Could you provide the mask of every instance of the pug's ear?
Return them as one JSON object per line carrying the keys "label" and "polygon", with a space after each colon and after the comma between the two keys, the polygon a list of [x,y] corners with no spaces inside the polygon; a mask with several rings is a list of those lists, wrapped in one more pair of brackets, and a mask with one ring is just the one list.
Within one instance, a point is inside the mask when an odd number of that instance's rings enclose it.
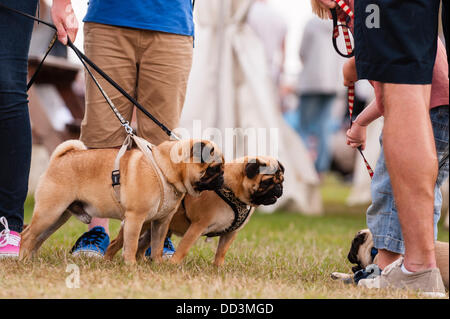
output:
{"label": "pug's ear", "polygon": [[245,169],[246,176],[250,179],[252,179],[259,173],[260,163],[258,159],[257,158],[255,162],[250,162],[246,164]]}
{"label": "pug's ear", "polygon": [[284,167],[280,162],[279,160],[278,163],[279,167],[283,174],[285,172],[285,168]]}
{"label": "pug's ear", "polygon": [[191,156],[194,160],[194,162],[199,163],[203,163],[202,152],[206,145],[203,141],[201,142],[196,142],[192,147],[190,153]]}
{"label": "pug's ear", "polygon": [[367,235],[368,234],[364,233],[358,232],[357,234],[352,241],[350,250],[347,257],[350,262],[354,264],[358,264],[358,254],[360,246],[365,242]]}

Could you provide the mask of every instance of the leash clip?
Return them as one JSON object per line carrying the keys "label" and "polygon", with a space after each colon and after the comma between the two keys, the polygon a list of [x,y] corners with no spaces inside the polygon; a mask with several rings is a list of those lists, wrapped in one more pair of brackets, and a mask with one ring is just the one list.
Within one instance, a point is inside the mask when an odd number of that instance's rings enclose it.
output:
{"label": "leash clip", "polygon": [[126,132],[130,135],[133,135],[133,130],[131,126],[130,126],[128,121],[127,121],[121,125],[125,128]]}

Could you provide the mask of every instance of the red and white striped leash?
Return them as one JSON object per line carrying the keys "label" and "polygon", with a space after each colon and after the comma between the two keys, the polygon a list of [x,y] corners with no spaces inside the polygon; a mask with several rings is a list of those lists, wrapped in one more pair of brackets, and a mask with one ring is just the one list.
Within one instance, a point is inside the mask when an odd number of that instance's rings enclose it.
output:
{"label": "red and white striped leash", "polygon": [[[354,106],[355,94],[355,87],[353,83],[352,85],[348,86],[348,102],[349,108],[350,128],[352,124],[352,118]],[[348,55],[352,54],[352,50],[353,51],[349,32],[347,28],[342,28],[344,38],[347,51]],[[354,14],[348,5],[342,0],[336,0],[336,2],[342,10],[346,13],[348,17],[353,18]],[[366,166],[368,172],[371,178],[373,178],[374,172],[364,155],[360,146],[358,150],[362,157]],[[337,25],[334,31],[334,36],[336,39],[339,35],[339,29]],[[345,21],[339,21],[344,24],[345,24]]]}

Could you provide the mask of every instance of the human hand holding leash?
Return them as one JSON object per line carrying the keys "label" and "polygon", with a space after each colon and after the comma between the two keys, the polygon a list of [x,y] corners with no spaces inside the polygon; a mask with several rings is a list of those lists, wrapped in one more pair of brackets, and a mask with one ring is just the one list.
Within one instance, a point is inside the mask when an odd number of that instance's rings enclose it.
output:
{"label": "human hand holding leash", "polygon": [[53,22],[57,28],[57,32],[58,40],[65,45],[67,44],[67,37],[69,37],[73,43],[75,40],[78,30],[78,22],[77,20],[71,4],[71,0],[54,0],[51,10],[51,14]]}
{"label": "human hand holding leash", "polygon": [[349,145],[353,148],[357,148],[361,146],[361,150],[365,150],[366,140],[366,132],[367,126],[362,125],[360,124],[356,121],[354,121],[353,124],[350,129],[348,129],[346,134],[347,138],[347,145]]}

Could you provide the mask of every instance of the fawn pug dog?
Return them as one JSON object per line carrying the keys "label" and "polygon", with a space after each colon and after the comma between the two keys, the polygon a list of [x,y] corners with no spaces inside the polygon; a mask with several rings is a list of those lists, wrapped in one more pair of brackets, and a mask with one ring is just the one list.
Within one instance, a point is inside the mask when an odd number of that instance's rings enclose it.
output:
{"label": "fawn pug dog", "polygon": [[[281,163],[272,157],[260,156],[254,158],[247,157],[226,163],[224,169],[224,181],[223,188],[232,192],[234,198],[244,205],[250,207],[246,219],[236,229],[229,229],[235,219],[235,212],[215,191],[206,191],[197,197],[186,195],[183,205],[180,205],[170,224],[170,232],[182,237],[175,253],[170,260],[171,263],[177,264],[181,262],[197,239],[203,235],[216,235],[220,237],[215,256],[214,265],[219,266],[224,264],[225,255],[240,229],[246,224],[257,206],[274,204],[282,196],[284,176],[284,168]],[[152,239],[150,223],[145,223],[142,230],[137,257],[142,258]],[[122,227],[116,239],[112,241],[105,254],[105,259],[111,259],[122,248],[124,237],[124,228]]]}
{"label": "fawn pug dog", "polygon": [[155,261],[162,260],[163,243],[171,219],[185,194],[197,197],[202,191],[220,188],[223,182],[223,154],[213,142],[202,140],[167,141],[153,148],[153,157],[159,172],[156,169],[139,149],[132,149],[126,152],[120,160],[120,204],[113,191],[111,176],[118,149],[87,149],[82,142],[73,140],[64,142],[56,148],[51,157],[49,166],[40,179],[35,196],[36,202],[31,222],[22,234],[22,243],[20,251],[20,259],[26,259],[35,254],[44,241],[73,215],[88,224],[93,217],[120,219],[124,221],[124,258],[127,263],[135,263],[140,231],[144,222],[152,221],[152,248],[156,249],[152,256]]}
{"label": "fawn pug dog", "polygon": [[[373,250],[374,247],[372,234],[369,229],[365,229],[358,231],[353,240],[347,257],[351,263],[357,265],[352,267],[353,272],[366,268],[368,265],[377,263],[377,255]],[[436,241],[435,246],[436,262],[439,269],[445,286],[448,291],[449,287],[449,242],[444,242]],[[331,275],[333,279],[345,279],[350,278],[354,275],[335,272]]]}

